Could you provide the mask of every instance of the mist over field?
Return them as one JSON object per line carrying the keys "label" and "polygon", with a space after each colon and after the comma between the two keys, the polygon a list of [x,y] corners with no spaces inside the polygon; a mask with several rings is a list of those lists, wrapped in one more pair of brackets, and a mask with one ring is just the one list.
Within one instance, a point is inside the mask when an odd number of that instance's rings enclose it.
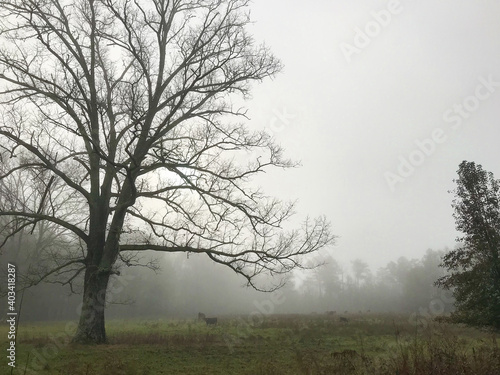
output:
{"label": "mist over field", "polygon": [[[453,307],[451,293],[437,288],[432,284],[445,273],[439,266],[444,251],[428,250],[421,259],[398,258],[381,268],[373,270],[364,261],[357,259],[347,264],[340,264],[331,257],[324,258],[325,265],[314,270],[298,272],[290,276],[286,286],[273,293],[258,292],[246,286],[242,278],[200,255],[174,255],[154,258],[154,263],[160,268],[156,271],[138,267],[121,267],[119,276],[114,278],[111,284],[106,314],[108,318],[178,319],[197,319],[198,312],[202,312],[209,316],[239,315],[243,316],[281,314],[326,314],[333,311],[340,315],[374,312],[406,313],[409,318],[414,312],[434,317],[449,313]],[[68,287],[51,284],[43,284],[25,291],[22,314],[23,321],[49,321],[78,319],[81,302],[81,294],[73,295]]]}

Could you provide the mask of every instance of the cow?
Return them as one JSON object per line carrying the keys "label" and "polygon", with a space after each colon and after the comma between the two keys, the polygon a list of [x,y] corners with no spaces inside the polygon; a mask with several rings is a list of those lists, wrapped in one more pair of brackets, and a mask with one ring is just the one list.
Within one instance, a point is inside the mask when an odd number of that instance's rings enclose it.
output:
{"label": "cow", "polygon": [[205,321],[206,317],[207,316],[203,313],[199,312],[198,315],[198,321]]}
{"label": "cow", "polygon": [[207,326],[210,325],[217,325],[217,319],[216,317],[214,318],[205,318],[205,321]]}
{"label": "cow", "polygon": [[348,323],[349,321],[348,319],[344,317],[340,317],[339,320],[339,321],[344,323]]}

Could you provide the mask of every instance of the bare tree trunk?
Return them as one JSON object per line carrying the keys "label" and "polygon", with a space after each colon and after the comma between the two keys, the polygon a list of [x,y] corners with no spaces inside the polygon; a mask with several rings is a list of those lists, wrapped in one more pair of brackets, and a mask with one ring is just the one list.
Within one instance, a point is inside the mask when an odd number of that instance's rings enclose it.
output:
{"label": "bare tree trunk", "polygon": [[98,270],[96,266],[87,268],[85,275],[85,279],[83,300],[78,328],[75,336],[72,342],[81,343],[91,343],[93,344],[106,342],[105,321],[104,313],[105,309],[106,291],[109,279],[109,272],[103,272]]}

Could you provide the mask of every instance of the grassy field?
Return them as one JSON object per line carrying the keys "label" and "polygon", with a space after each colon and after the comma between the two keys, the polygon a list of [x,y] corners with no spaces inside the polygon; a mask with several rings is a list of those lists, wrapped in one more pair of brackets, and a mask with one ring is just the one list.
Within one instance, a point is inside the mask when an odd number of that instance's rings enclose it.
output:
{"label": "grassy field", "polygon": [[[76,327],[75,322],[36,324],[25,323],[20,325],[16,356],[16,367],[12,374],[111,375],[184,374],[240,374],[250,375],[267,374],[271,375],[290,374],[335,374],[404,375],[409,374],[428,375],[467,374],[500,375],[500,351],[495,333],[430,321],[424,326],[410,324],[408,315],[376,314],[345,315],[350,321],[342,323],[338,316],[319,315],[273,315],[257,317],[252,321],[248,316],[234,317],[220,317],[218,326],[208,326],[195,320],[170,320],[166,319],[136,320],[114,320],[107,323],[109,344],[97,346],[70,345],[69,341]],[[7,348],[7,327],[2,324],[1,331],[3,353]],[[11,374],[5,354],[0,369],[0,374]]]}

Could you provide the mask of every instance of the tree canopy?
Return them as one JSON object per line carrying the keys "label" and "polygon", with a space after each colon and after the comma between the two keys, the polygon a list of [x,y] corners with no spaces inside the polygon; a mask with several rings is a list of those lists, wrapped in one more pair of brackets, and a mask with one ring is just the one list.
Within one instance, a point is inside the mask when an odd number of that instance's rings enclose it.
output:
{"label": "tree canopy", "polygon": [[[251,84],[275,75],[281,70],[282,64],[265,46],[256,43],[245,28],[250,23],[246,0],[0,0],[0,89],[1,107],[0,143],[2,160],[10,159],[2,168],[0,179],[7,193],[16,196],[27,194],[25,199],[13,200],[14,204],[0,203],[0,216],[7,218],[2,228],[7,240],[40,222],[48,222],[63,230],[74,246],[53,253],[52,262],[38,280],[51,276],[64,277],[69,284],[81,273],[84,278],[83,305],[76,340],[90,342],[105,342],[104,318],[105,296],[109,278],[119,273],[118,264],[133,264],[137,252],[146,251],[204,253],[213,261],[225,265],[244,277],[251,286],[259,288],[255,281],[259,274],[283,275],[302,264],[301,257],[331,244],[334,238],[325,219],[305,220],[301,228],[285,232],[282,225],[294,212],[294,204],[268,196],[251,184],[251,177],[273,167],[287,168],[297,165],[283,156],[283,149],[263,131],[249,129],[245,124],[246,111],[234,104],[236,97],[248,98]],[[9,181],[15,179],[37,183],[21,192]],[[256,151],[258,156],[248,162],[248,155]],[[282,285],[284,279],[279,279],[272,289]],[[37,188],[42,194],[32,195]]]}
{"label": "tree canopy", "polygon": [[438,280],[437,285],[453,290],[456,301],[456,310],[452,317],[456,321],[476,325],[490,325],[500,328],[500,262],[499,258],[500,240],[500,181],[495,179],[492,173],[484,170],[481,165],[471,162],[464,161],[459,165],[457,184],[453,204],[456,227],[464,235],[458,238],[459,246],[444,257],[442,266],[449,270],[449,275],[443,277]]}

